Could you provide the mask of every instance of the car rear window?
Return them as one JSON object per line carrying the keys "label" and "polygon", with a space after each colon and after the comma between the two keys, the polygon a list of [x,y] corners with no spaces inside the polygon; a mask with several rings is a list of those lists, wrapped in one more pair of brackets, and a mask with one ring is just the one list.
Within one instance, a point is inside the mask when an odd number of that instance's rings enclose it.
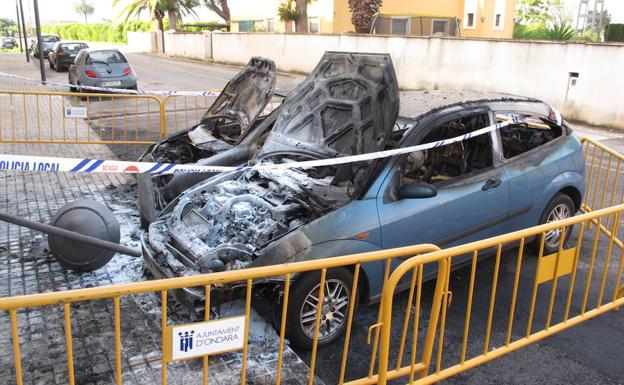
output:
{"label": "car rear window", "polygon": [[60,46],[60,50],[64,52],[71,53],[77,53],[82,49],[88,48],[87,44],[81,43],[67,43],[69,44],[64,44]]}
{"label": "car rear window", "polygon": [[95,51],[90,53],[86,64],[91,64],[94,62],[104,62],[109,64],[120,63],[126,63],[126,60],[123,55],[116,51]]}
{"label": "car rear window", "polygon": [[60,40],[57,36],[42,36],[43,43],[44,42],[56,42]]}
{"label": "car rear window", "polygon": [[506,159],[510,159],[543,145],[559,137],[563,134],[563,130],[561,126],[553,123],[542,117],[531,115],[520,115],[511,113],[497,112],[496,117],[499,123],[515,118],[519,122],[501,128],[500,132],[503,150],[503,154]]}

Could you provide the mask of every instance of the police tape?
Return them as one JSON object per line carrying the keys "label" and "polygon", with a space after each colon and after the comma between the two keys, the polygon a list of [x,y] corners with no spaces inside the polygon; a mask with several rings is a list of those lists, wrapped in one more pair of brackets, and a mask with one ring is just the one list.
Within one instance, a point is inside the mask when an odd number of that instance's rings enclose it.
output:
{"label": "police tape", "polygon": [[[138,90],[91,86],[81,85],[73,85],[68,83],[64,83],[52,81],[47,81],[44,85],[50,85],[66,87],[80,91],[84,90],[87,91],[100,91],[113,94],[149,95],[178,96],[217,96],[222,92],[218,90],[200,91],[189,91],[167,90]],[[33,82],[40,84],[44,84],[39,80],[31,78],[0,72],[0,76]]]}
{"label": "police tape", "polygon": [[45,172],[96,173],[134,173],[157,174],[194,173],[215,173],[231,171],[252,169],[261,170],[276,170],[292,168],[299,168],[303,169],[317,167],[329,166],[374,160],[436,148],[467,140],[497,130],[506,126],[520,122],[518,116],[512,116],[509,120],[486,127],[466,134],[443,140],[412,146],[376,152],[350,156],[306,161],[278,163],[260,162],[253,164],[246,164],[235,167],[229,166],[206,166],[195,164],[182,164],[108,160],[14,155],[0,154],[0,170],[40,171]]}

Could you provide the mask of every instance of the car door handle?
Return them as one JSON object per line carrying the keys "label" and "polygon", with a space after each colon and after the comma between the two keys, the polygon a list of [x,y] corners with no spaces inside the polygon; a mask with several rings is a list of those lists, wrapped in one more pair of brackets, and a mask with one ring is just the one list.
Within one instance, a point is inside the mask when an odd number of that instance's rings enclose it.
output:
{"label": "car door handle", "polygon": [[482,187],[482,191],[487,191],[496,188],[502,184],[500,183],[502,183],[500,179],[488,179]]}

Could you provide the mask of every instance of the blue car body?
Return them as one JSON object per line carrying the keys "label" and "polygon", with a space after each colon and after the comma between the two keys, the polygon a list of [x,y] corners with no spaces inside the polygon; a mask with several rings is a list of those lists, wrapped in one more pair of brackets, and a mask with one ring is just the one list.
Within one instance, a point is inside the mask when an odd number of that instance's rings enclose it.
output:
{"label": "blue car body", "polygon": [[[314,246],[308,258],[313,259],[386,249],[425,243],[432,243],[444,248],[466,243],[538,225],[546,205],[560,192],[570,195],[578,210],[585,190],[585,164],[580,141],[568,126],[562,125],[564,134],[553,141],[507,161],[500,152],[494,152],[495,165],[487,171],[459,179],[437,191],[437,196],[429,198],[403,199],[389,202],[383,197],[392,184],[392,175],[397,172],[399,157],[393,158],[387,163],[363,198],[352,202],[305,226],[304,230],[313,240]],[[479,102],[450,106],[413,122],[422,129],[405,138],[405,146],[417,145],[426,132],[426,127],[437,119],[443,119],[486,107],[493,113],[499,111],[525,113],[529,110],[546,118],[551,111],[549,106],[539,101]],[[378,300],[382,290],[385,261],[363,264],[367,290],[363,297],[371,301]],[[494,177],[500,178],[501,184],[496,188],[486,191],[481,190],[487,180]],[[499,130],[491,134],[496,149],[501,148]],[[358,239],[356,235],[368,233],[366,239]],[[397,266],[400,261],[395,261],[393,267]]]}
{"label": "blue car body", "polygon": [[[299,228],[311,241],[311,251],[300,259],[309,260],[372,251],[424,243],[432,243],[444,248],[538,225],[543,211],[552,198],[561,192],[570,196],[579,210],[585,186],[585,164],[580,141],[567,125],[563,122],[561,136],[511,159],[506,159],[501,152],[501,131],[489,133],[492,143],[493,166],[481,172],[461,177],[438,189],[436,196],[427,198],[388,200],[387,193],[392,187],[394,175],[398,172],[401,156],[388,159],[363,196]],[[519,98],[502,100],[479,100],[449,105],[417,117],[400,119],[402,124],[415,127],[402,139],[401,146],[412,146],[421,143],[430,128],[442,121],[473,113],[486,111],[493,125],[497,111],[515,114],[529,114],[547,119],[553,112],[548,105],[539,101]],[[384,261],[363,264],[364,279],[362,299],[371,303],[379,298],[383,286]],[[146,236],[143,245],[148,264],[155,275],[165,277],[174,276],[156,263]],[[498,187],[483,191],[484,184],[490,179],[499,179]],[[179,201],[174,201],[163,213],[164,217]],[[191,189],[204,188],[203,183]]]}
{"label": "blue car body", "polygon": [[[330,158],[391,148],[402,148],[459,136],[508,120],[507,126],[445,146],[332,169],[332,182],[324,186],[325,170],[289,169],[278,175],[271,171],[241,170],[215,175],[189,188],[169,203],[141,237],[145,263],[154,276],[162,278],[331,257],[425,243],[448,247],[538,225],[553,202],[562,198],[571,215],[580,208],[585,186],[585,166],[581,143],[555,110],[542,101],[503,94],[430,91],[410,93],[403,98],[409,116],[399,117],[398,87],[389,55],[327,53],[312,74],[291,93],[277,112],[280,116],[266,123],[273,126],[254,158],[260,162]],[[359,286],[362,302],[375,302],[380,296],[384,279],[384,261],[362,264],[363,283]],[[203,290],[188,288],[176,292],[176,299],[190,305],[203,301]],[[358,192],[346,194],[340,188],[345,187]],[[456,258],[454,267],[467,262]],[[348,127],[342,132],[331,131],[337,127]],[[392,263],[397,266],[402,258],[396,258]],[[352,133],[345,141],[343,132]]]}

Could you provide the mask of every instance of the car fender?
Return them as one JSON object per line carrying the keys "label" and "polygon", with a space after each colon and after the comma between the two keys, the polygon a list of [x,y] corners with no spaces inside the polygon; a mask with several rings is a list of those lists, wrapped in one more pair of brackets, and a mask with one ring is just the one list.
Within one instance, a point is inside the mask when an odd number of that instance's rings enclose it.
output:
{"label": "car fender", "polygon": [[[320,243],[313,245],[310,253],[304,258],[308,260],[320,259],[361,253],[381,251],[379,245],[362,240],[344,239],[342,240],[333,240]],[[383,275],[385,260],[381,259],[380,260],[361,264],[360,276],[358,284],[361,302],[368,302],[371,295],[381,291],[383,283]],[[355,266],[348,266],[351,268]]]}
{"label": "car fender", "polygon": [[556,176],[547,186],[539,197],[535,200],[536,204],[533,211],[537,214],[536,225],[539,217],[548,203],[552,200],[555,195],[563,189],[571,187],[574,188],[580,192],[582,202],[585,192],[585,176],[576,171],[566,171]]}

